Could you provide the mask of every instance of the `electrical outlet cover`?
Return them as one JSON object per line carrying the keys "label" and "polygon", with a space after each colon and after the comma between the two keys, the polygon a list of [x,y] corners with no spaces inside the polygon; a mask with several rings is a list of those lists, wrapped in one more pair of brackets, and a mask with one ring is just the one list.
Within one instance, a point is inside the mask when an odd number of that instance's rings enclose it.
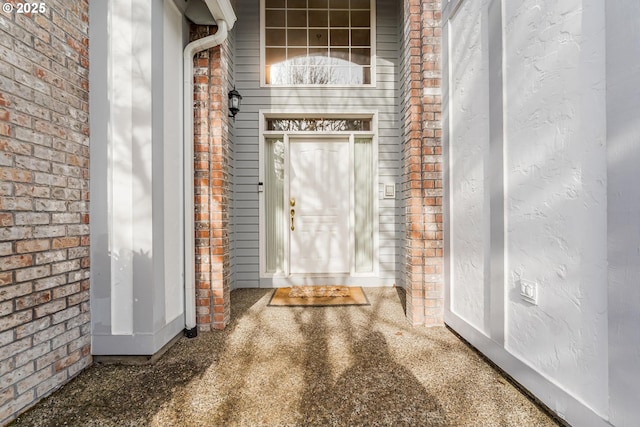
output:
{"label": "electrical outlet cover", "polygon": [[536,305],[538,304],[538,284],[535,282],[520,279],[520,288],[521,292],[520,293],[523,300],[531,304]]}
{"label": "electrical outlet cover", "polygon": [[392,199],[396,197],[395,184],[385,184],[384,187],[384,198],[387,199]]}

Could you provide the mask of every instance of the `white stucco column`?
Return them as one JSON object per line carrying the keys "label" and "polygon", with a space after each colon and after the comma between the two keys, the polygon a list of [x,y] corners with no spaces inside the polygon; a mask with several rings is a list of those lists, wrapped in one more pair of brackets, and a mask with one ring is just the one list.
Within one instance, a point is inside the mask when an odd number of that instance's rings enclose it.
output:
{"label": "white stucco column", "polygon": [[98,355],[152,355],[184,328],[183,312],[182,213],[181,68],[180,58],[183,44],[182,16],[172,3],[155,0],[131,2],[127,0],[110,0],[90,4],[91,84],[90,110],[91,126],[91,233],[93,354]]}

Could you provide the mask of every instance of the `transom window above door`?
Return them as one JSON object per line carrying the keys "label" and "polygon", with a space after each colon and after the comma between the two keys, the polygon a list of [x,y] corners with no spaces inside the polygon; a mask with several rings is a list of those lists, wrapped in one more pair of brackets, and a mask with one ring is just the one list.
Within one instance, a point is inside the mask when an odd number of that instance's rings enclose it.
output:
{"label": "transom window above door", "polygon": [[264,26],[262,33],[264,84],[269,85],[307,85],[311,86],[336,85],[371,85],[373,71],[375,28],[373,0],[261,0]]}

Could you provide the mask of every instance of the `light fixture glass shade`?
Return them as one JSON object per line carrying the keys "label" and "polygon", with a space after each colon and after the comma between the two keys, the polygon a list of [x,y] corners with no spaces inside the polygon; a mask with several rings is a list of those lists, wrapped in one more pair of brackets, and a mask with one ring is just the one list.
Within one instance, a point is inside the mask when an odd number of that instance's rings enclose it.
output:
{"label": "light fixture glass shade", "polygon": [[234,117],[234,119],[236,115],[240,110],[240,108],[242,97],[238,91],[235,88],[228,93],[229,103],[229,117]]}

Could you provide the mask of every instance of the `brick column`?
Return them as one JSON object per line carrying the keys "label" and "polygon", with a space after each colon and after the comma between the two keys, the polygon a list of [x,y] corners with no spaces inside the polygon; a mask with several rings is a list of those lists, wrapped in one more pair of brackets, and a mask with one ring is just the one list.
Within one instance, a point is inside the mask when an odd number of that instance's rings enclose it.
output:
{"label": "brick column", "polygon": [[440,51],[441,41],[440,18],[440,1],[414,0],[405,0],[403,7],[403,32],[402,55],[403,68],[401,79],[404,83],[403,96],[404,144],[403,148],[404,170],[404,192],[406,208],[406,234],[405,238],[407,310],[408,320],[415,325],[437,325],[443,322],[443,270],[442,199],[442,159],[441,138]]}
{"label": "brick column", "polygon": [[424,238],[424,322],[427,326],[443,324],[444,294],[443,253],[443,209],[442,135],[441,112],[442,108],[441,93],[441,1],[422,0],[422,27],[421,51],[422,61],[423,117],[422,152],[423,208],[423,217],[425,229]]}
{"label": "brick column", "polygon": [[415,325],[424,323],[423,309],[424,308],[422,278],[423,250],[422,246],[423,236],[422,211],[421,148],[422,126],[422,112],[420,36],[421,23],[420,18],[420,0],[405,0],[403,10],[403,43],[402,48],[404,68],[401,78],[405,85],[403,93],[404,115],[404,144],[403,148],[404,170],[404,190],[406,207],[405,268],[406,275],[405,280],[406,286],[407,316],[410,322]]}
{"label": "brick column", "polygon": [[[195,217],[196,307],[197,323],[200,330],[222,329],[229,323],[230,317],[229,220],[229,138],[227,100],[227,95],[230,90],[228,60],[230,52],[226,41],[222,45],[197,54],[194,61],[194,154]],[[192,31],[193,40],[215,33],[216,27],[193,26]]]}

